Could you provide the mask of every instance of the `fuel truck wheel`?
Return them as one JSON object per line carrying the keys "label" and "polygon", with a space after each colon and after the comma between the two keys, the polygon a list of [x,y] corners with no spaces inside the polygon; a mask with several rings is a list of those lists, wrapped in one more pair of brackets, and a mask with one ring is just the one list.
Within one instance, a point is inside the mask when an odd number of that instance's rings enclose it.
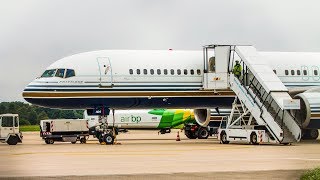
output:
{"label": "fuel truck wheel", "polygon": [[207,129],[208,128],[202,127],[200,129],[199,127],[198,134],[198,139],[207,139],[209,135],[209,133]]}
{"label": "fuel truck wheel", "polygon": [[256,133],[253,132],[252,134],[251,132],[250,139],[251,144],[256,145],[258,144],[258,138],[256,134]]}
{"label": "fuel truck wheel", "polygon": [[114,141],[115,137],[110,133],[108,133],[104,135],[103,139],[105,143],[110,145],[114,143]]}
{"label": "fuel truck wheel", "polygon": [[310,129],[309,132],[310,137],[312,140],[316,140],[318,138],[319,134],[318,129]]}
{"label": "fuel truck wheel", "polygon": [[191,139],[195,139],[198,137],[195,135],[196,134],[191,131],[185,131],[185,134],[187,138]]}
{"label": "fuel truck wheel", "polygon": [[227,133],[226,135],[225,131],[222,131],[220,135],[220,139],[223,144],[229,144],[229,141],[227,141]]}

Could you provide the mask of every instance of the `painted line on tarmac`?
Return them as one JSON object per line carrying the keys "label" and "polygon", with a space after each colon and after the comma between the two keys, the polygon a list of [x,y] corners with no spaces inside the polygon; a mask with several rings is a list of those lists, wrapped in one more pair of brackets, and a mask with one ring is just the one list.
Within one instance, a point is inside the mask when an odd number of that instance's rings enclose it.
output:
{"label": "painted line on tarmac", "polygon": [[[110,149],[106,149],[106,151],[105,152],[101,151],[99,152],[95,151],[87,152],[45,152],[25,152],[21,153],[5,154],[0,154],[0,156],[7,156],[9,155],[14,156],[33,155],[50,155],[57,154],[71,155],[71,154],[75,155],[80,154],[78,155],[88,154],[107,155],[117,155],[117,153],[123,153],[120,151],[110,151]],[[182,152],[199,151],[203,151],[222,150],[235,150],[239,149],[252,148],[248,146],[244,147],[237,147],[235,148],[234,146],[226,147],[228,146],[224,146],[222,147],[206,148],[186,149],[166,150],[168,149],[158,150],[140,150],[122,151],[128,153],[148,153],[171,152]]]}

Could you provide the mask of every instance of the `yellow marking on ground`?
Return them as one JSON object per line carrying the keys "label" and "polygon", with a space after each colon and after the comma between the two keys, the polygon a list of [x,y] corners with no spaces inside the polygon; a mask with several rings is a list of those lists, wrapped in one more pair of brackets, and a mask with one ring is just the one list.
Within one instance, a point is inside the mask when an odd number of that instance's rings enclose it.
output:
{"label": "yellow marking on ground", "polygon": [[175,156],[179,154],[128,154],[130,153],[126,154],[109,154],[103,153],[105,154],[88,153],[77,153],[75,154],[64,154],[67,155],[75,156],[82,155],[90,155],[105,156],[116,156],[114,155],[119,156]]}

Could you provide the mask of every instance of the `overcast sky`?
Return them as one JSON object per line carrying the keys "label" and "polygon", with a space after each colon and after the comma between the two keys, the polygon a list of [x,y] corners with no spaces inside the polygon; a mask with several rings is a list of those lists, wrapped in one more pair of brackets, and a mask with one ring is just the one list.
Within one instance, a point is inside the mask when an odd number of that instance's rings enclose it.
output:
{"label": "overcast sky", "polygon": [[26,1],[12,0],[0,0],[0,101],[23,101],[21,94],[27,84],[42,73],[46,67],[58,59],[77,53],[88,51],[104,49],[163,49],[200,50],[202,45],[213,43],[253,44],[258,50],[267,51],[320,51],[320,1],[289,1],[269,0],[264,1],[254,0],[250,1],[236,0],[144,0],[116,0],[112,1],[102,0],[30,0]]}

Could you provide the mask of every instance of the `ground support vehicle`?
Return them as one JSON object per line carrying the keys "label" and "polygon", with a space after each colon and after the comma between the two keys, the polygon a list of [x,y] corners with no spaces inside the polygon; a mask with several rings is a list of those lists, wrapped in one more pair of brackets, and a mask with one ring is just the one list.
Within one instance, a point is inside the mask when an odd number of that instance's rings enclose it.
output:
{"label": "ground support vehicle", "polygon": [[18,114],[1,114],[0,117],[0,141],[6,143],[10,145],[15,145],[18,143],[22,143],[23,136],[19,129],[19,118]]}
{"label": "ground support vehicle", "polygon": [[264,125],[257,125],[252,115],[248,115],[248,113],[243,112],[248,112],[246,108],[241,104],[237,104],[237,99],[235,99],[232,110],[230,116],[224,117],[221,122],[218,131],[218,139],[220,143],[227,144],[230,142],[244,142],[249,143],[254,145],[271,142],[276,143],[276,141],[270,134],[267,129]]}
{"label": "ground support vehicle", "polygon": [[88,121],[84,119],[54,119],[50,120],[41,120],[40,123],[40,137],[44,140],[46,144],[52,144],[56,141],[65,142],[70,142],[74,144],[78,141],[80,141],[80,143],[86,143],[87,139],[89,138],[89,134]]}

